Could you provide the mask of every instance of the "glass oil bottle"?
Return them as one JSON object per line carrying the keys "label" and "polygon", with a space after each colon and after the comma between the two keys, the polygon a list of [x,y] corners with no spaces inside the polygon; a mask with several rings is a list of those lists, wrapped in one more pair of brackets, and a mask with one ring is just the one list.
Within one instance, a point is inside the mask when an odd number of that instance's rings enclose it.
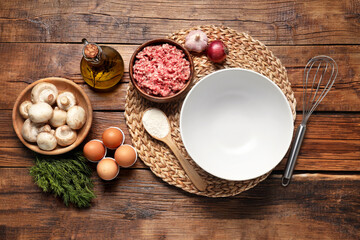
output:
{"label": "glass oil bottle", "polygon": [[114,49],[110,47],[106,46],[100,46],[95,43],[89,43],[85,38],[82,41],[84,45],[82,53],[83,54],[80,65],[81,73],[86,83],[94,89],[103,90],[111,88],[117,84],[121,79],[124,73],[124,63],[122,58],[120,54]]}

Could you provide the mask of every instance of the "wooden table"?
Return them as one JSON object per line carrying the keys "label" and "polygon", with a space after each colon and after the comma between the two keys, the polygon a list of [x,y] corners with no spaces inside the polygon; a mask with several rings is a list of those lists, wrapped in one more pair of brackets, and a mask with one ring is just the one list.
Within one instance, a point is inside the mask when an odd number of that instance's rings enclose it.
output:
{"label": "wooden table", "polygon": [[[1,82],[0,107],[0,239],[211,239],[360,239],[360,36],[360,4],[359,0],[333,1],[222,1],[101,1],[83,0],[45,1],[1,0],[0,5],[0,62]],[[65,77],[79,84],[90,97],[94,110],[94,123],[88,139],[99,138],[102,130],[111,125],[120,126],[126,133],[126,143],[131,144],[124,117],[124,106],[129,77],[127,72],[122,81],[114,91],[107,93],[94,93],[82,80],[79,67],[82,47],[81,40],[84,36],[91,41],[112,46],[120,52],[127,65],[130,57],[137,46],[147,40],[162,37],[177,30],[205,24],[223,25],[248,33],[268,46],[287,68],[289,79],[298,100],[296,126],[301,120],[302,72],[306,61],[316,55],[325,54],[334,58],[339,66],[339,74],[335,85],[311,118],[292,183],[286,189],[279,185],[286,159],[274,170],[270,177],[254,188],[234,197],[214,199],[196,196],[168,185],[154,175],[140,160],[131,169],[123,170],[116,180],[104,184],[94,173],[95,191],[97,196],[90,209],[80,210],[73,207],[65,207],[62,201],[42,192],[34,183],[29,174],[29,169],[34,163],[33,153],[21,144],[12,129],[11,114],[16,97],[27,85],[40,78],[51,76]]]}

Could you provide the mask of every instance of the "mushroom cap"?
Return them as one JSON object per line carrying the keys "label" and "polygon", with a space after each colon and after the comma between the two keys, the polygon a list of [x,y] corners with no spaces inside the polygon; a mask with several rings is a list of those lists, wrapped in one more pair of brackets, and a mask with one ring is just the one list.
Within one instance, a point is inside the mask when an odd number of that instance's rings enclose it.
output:
{"label": "mushroom cap", "polygon": [[39,102],[35,104],[34,104],[30,107],[28,112],[30,120],[35,123],[45,123],[50,120],[53,114],[53,110],[51,106],[48,104],[44,102]]}
{"label": "mushroom cap", "polygon": [[50,125],[47,124],[39,128],[39,132],[51,132],[51,130],[52,130]]}
{"label": "mushroom cap", "polygon": [[86,121],[86,113],[84,109],[80,106],[73,106],[68,110],[67,115],[66,122],[69,127],[75,130],[82,128]]}
{"label": "mushroom cap", "polygon": [[41,125],[36,124],[32,122],[31,121],[30,119],[26,119],[22,127],[21,132],[22,135],[25,140],[29,142],[36,142],[37,138],[37,137],[43,126]]}
{"label": "mushroom cap", "polygon": [[24,103],[23,101],[19,107],[19,111],[21,116],[25,119],[29,118],[28,111],[31,106],[32,106],[32,102],[30,101],[24,101]]}
{"label": "mushroom cap", "polygon": [[55,132],[55,137],[57,141],[57,143],[61,146],[66,146],[70,145],[75,142],[76,138],[77,140],[77,135],[76,131],[72,130],[69,126],[65,125],[58,127]]}
{"label": "mushroom cap", "polygon": [[64,92],[60,94],[59,94],[56,101],[59,108],[66,111],[72,107],[76,105],[76,99],[73,93],[69,92]]}
{"label": "mushroom cap", "polygon": [[49,121],[50,124],[54,127],[59,127],[66,124],[66,118],[67,114],[66,111],[62,110],[57,107],[55,107],[52,117]]}
{"label": "mushroom cap", "polygon": [[45,82],[41,82],[34,86],[34,87],[31,92],[31,100],[33,103],[44,102],[45,102],[51,105],[54,104],[58,96],[58,91],[55,85],[51,83]]}
{"label": "mushroom cap", "polygon": [[37,139],[36,141],[40,149],[47,151],[49,151],[55,149],[57,145],[57,142],[55,136],[48,132],[42,132],[38,134]]}

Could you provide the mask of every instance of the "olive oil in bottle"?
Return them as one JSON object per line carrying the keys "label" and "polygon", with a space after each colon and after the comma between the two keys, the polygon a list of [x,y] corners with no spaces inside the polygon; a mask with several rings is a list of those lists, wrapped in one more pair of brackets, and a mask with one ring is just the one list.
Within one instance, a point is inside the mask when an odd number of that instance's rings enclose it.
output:
{"label": "olive oil in bottle", "polygon": [[110,47],[106,46],[99,46],[95,43],[89,43],[85,38],[81,41],[84,43],[83,52],[83,57],[80,64],[81,73],[86,83],[95,89],[103,90],[108,89],[116,85],[121,79],[123,75],[124,71],[124,63],[122,58],[120,54],[114,49]]}

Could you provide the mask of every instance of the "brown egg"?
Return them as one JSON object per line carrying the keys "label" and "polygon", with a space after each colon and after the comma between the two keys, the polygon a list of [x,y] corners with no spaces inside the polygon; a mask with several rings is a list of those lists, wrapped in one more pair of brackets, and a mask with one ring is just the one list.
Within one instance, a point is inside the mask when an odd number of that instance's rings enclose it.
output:
{"label": "brown egg", "polygon": [[117,149],[115,153],[115,159],[119,166],[124,167],[129,167],[133,165],[136,162],[137,156],[136,150],[131,146],[129,145],[123,145],[118,148]]}
{"label": "brown egg", "polygon": [[115,178],[118,174],[120,169],[119,168],[119,167],[113,158],[103,158],[97,165],[97,172],[99,177],[104,180],[111,180]]}
{"label": "brown egg", "polygon": [[85,145],[83,149],[84,156],[90,161],[95,162],[99,161],[104,157],[106,153],[106,149],[103,144],[100,140],[92,140],[85,144]]}
{"label": "brown egg", "polygon": [[103,134],[102,137],[103,142],[105,146],[111,149],[114,149],[118,147],[123,143],[124,139],[124,137],[122,132],[119,128],[113,127],[109,127],[111,128],[106,129]]}

